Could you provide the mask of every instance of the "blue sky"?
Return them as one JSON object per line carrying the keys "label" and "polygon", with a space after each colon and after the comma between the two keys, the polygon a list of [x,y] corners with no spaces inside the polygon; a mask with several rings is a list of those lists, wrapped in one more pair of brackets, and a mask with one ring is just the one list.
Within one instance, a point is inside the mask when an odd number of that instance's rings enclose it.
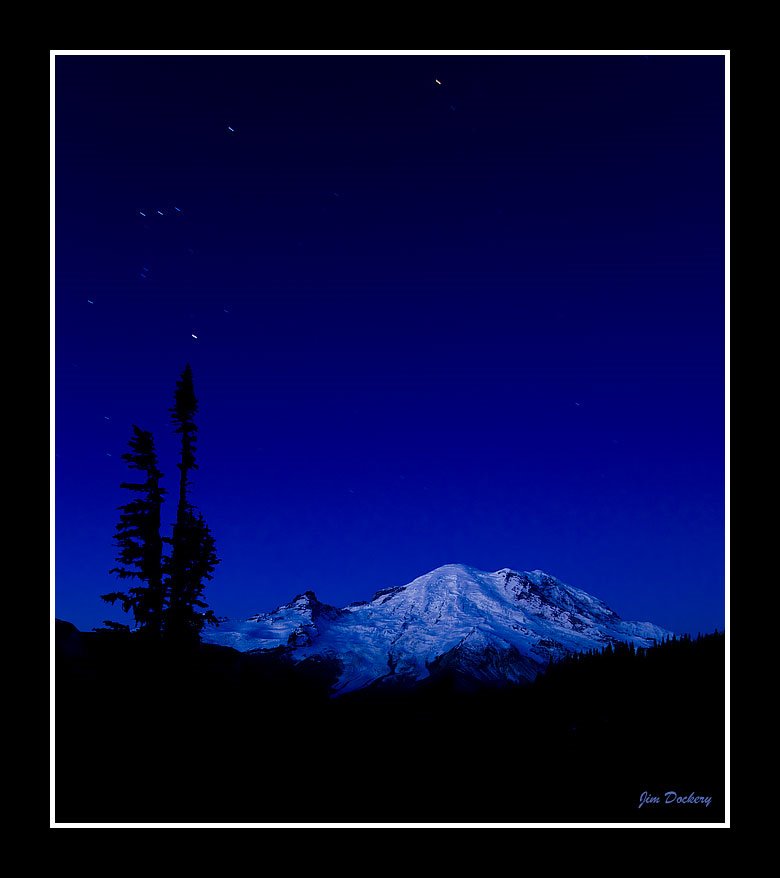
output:
{"label": "blue sky", "polygon": [[624,618],[647,619],[681,632],[723,628],[724,426],[724,58],[717,56],[613,57],[58,57],[56,64],[56,614],[86,629],[116,615],[97,596],[112,588],[112,535],[126,471],[121,459],[133,422],[155,432],[168,489],[175,490],[175,443],[166,417],[177,376],[190,361],[200,402],[198,469],[193,498],[211,525],[223,560],[207,595],[218,615],[241,615],[272,607],[307,588],[329,603],[343,604],[454,561],[489,570],[541,568],[608,601]]}

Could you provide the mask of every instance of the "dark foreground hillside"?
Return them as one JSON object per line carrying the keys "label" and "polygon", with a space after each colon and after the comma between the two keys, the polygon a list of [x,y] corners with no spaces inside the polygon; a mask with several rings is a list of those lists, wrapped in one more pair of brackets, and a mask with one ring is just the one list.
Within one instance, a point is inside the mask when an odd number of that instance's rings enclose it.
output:
{"label": "dark foreground hillside", "polygon": [[[374,690],[334,699],[327,697],[333,669],[325,665],[291,666],[275,655],[252,656],[214,645],[175,654],[123,634],[82,633],[66,623],[57,623],[56,820],[60,822],[532,822],[672,821],[719,822],[724,819],[724,643],[721,635],[668,643],[639,656],[626,649],[554,665],[534,685],[471,692],[460,680],[443,677],[410,692]],[[671,792],[711,799],[711,803],[664,803]],[[661,799],[637,808],[643,791]]]}

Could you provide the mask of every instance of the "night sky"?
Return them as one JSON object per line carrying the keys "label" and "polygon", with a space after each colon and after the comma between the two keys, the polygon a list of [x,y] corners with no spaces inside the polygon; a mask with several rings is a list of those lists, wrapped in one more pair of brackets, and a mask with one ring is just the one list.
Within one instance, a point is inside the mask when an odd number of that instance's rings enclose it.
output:
{"label": "night sky", "polygon": [[240,616],[272,608],[305,589],[338,606],[456,561],[487,570],[540,568],[607,601],[622,616],[692,633],[723,627],[724,549],[724,57],[300,57],[57,57],[56,61],[56,614],[87,630],[107,618],[128,621],[98,598],[113,588],[113,532],[127,470],[122,460],[133,422],[155,433],[169,497],[163,511],[169,524],[175,512],[176,446],[167,415],[177,377],[190,361],[200,402],[198,462],[192,498],[214,531],[222,563],[205,594],[218,615]]}

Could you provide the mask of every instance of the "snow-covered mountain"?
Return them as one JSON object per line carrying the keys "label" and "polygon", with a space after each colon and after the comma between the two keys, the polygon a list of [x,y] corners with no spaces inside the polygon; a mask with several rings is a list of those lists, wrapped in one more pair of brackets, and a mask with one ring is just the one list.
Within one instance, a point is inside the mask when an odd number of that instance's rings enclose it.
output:
{"label": "snow-covered mountain", "polygon": [[415,682],[448,670],[482,682],[530,680],[554,657],[619,641],[647,647],[670,632],[648,622],[624,621],[602,601],[539,570],[519,573],[506,568],[491,573],[458,564],[442,566],[404,586],[377,591],[370,601],[357,602],[341,609],[321,603],[310,590],[271,612],[258,614],[243,621],[224,620],[220,627],[203,633],[208,641],[245,651],[280,649],[297,661],[309,658],[335,659],[341,671],[334,691],[346,692],[377,683]]}

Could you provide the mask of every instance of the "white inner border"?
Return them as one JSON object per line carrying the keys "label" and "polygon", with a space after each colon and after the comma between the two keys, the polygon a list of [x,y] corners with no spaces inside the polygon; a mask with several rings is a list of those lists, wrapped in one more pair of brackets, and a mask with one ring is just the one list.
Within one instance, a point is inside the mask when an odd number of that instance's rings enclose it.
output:
{"label": "white inner border", "polygon": [[[730,826],[730,464],[730,382],[730,52],[726,50],[51,50],[50,55],[50,828],[433,828],[722,828]],[[725,132],[725,257],[724,270],[725,292],[725,497],[725,638],[726,660],[725,695],[725,823],[368,823],[56,823],[54,813],[55,790],[54,671],[55,637],[55,454],[54,435],[55,413],[55,188],[55,58],[59,55],[91,56],[96,55],[159,56],[230,55],[234,56],[325,55],[496,56],[547,55],[577,56],[584,55],[720,55],[725,59],[725,101],[724,110]]]}

